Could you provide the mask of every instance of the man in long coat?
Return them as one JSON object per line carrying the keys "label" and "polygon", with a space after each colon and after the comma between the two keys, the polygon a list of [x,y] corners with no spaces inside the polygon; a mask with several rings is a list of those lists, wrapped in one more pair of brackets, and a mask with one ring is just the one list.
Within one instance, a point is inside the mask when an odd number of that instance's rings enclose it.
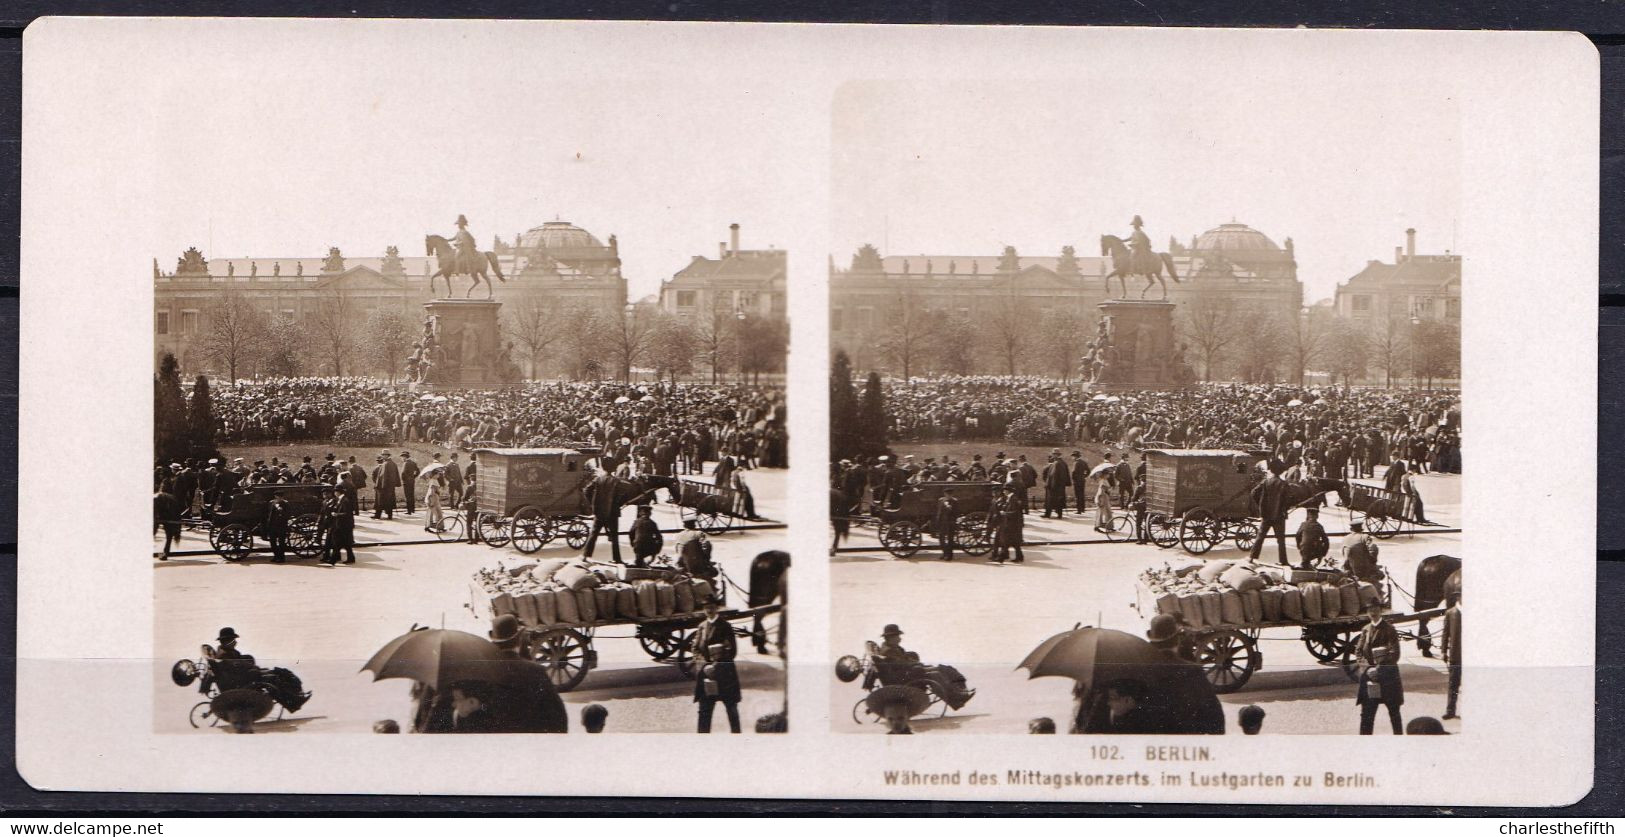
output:
{"label": "man in long coat", "polygon": [[1260,531],[1250,553],[1250,560],[1256,562],[1259,557],[1266,537],[1273,531],[1277,542],[1279,564],[1285,566],[1289,564],[1286,550],[1284,529],[1290,508],[1287,495],[1287,483],[1271,471],[1252,490],[1251,494],[1262,518]]}
{"label": "man in long coat", "polygon": [[742,696],[734,661],[738,654],[737,643],[731,624],[719,618],[720,604],[714,597],[705,603],[706,620],[701,623],[694,635],[695,684],[694,701],[699,704],[697,732],[709,734],[716,703],[723,702],[732,734],[741,733],[738,705]]}
{"label": "man in long coat", "polygon": [[458,506],[464,493],[464,477],[461,465],[457,460],[458,454],[452,453],[444,472],[446,477],[451,505]]}
{"label": "man in long coat", "polygon": [[1025,453],[1018,455],[1019,463],[1016,469],[1020,483],[1020,491],[1019,495],[1024,513],[1030,510],[1030,503],[1029,492],[1038,483],[1038,472],[1026,459]]}
{"label": "man in long coat", "polygon": [[944,488],[938,502],[932,522],[932,529],[939,541],[942,561],[953,561],[953,548],[958,521],[958,504],[950,489]]}
{"label": "man in long coat", "polygon": [[1400,708],[1404,702],[1403,685],[1399,669],[1400,653],[1400,641],[1396,628],[1383,619],[1383,604],[1374,600],[1366,610],[1370,620],[1362,630],[1356,646],[1356,660],[1364,666],[1355,700],[1361,709],[1360,735],[1373,735],[1375,715],[1379,706],[1386,708],[1394,735],[1403,735],[1403,725]]}
{"label": "man in long coat", "polygon": [[417,477],[421,470],[416,461],[412,459],[411,451],[403,451],[400,475],[406,509],[405,514],[410,516],[415,514],[416,492],[416,483]]}
{"label": "man in long coat", "polygon": [[1050,518],[1052,511],[1056,518],[1064,518],[1066,491],[1071,482],[1071,473],[1066,463],[1058,455],[1052,454],[1043,471],[1043,477],[1045,488],[1045,503],[1044,518]]}
{"label": "man in long coat", "polygon": [[618,523],[621,507],[616,494],[617,478],[608,470],[601,470],[588,486],[587,493],[594,515],[594,525],[583,553],[583,557],[591,557],[600,532],[607,535],[612,548],[612,558],[615,564],[622,563],[620,552]]}
{"label": "man in long coat", "polygon": [[375,506],[373,518],[378,520],[382,514],[392,520],[396,502],[396,491],[400,485],[400,475],[398,467],[387,450],[381,454],[381,459],[374,472]]}
{"label": "man in long coat", "polygon": [[1071,472],[1071,480],[1076,502],[1077,510],[1080,515],[1084,513],[1087,499],[1087,482],[1090,468],[1080,451],[1074,450],[1071,454],[1072,459]]}

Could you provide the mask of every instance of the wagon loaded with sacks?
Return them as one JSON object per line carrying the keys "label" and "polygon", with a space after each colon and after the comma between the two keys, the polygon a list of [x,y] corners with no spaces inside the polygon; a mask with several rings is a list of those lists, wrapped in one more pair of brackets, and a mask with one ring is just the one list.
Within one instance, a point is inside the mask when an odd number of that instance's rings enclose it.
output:
{"label": "wagon loaded with sacks", "polygon": [[1268,458],[1268,452],[1206,449],[1147,449],[1146,454],[1145,494],[1147,535],[1158,547],[1169,548],[1177,544],[1193,555],[1206,553],[1229,537],[1239,549],[1250,550],[1260,531],[1252,516],[1251,490],[1264,475],[1257,465]]}
{"label": "wagon loaded with sacks", "polygon": [[[1216,690],[1222,693],[1240,689],[1263,664],[1261,645],[1264,630],[1294,630],[1313,657],[1323,665],[1339,666],[1352,678],[1356,676],[1354,653],[1367,605],[1380,601],[1386,610],[1391,602],[1389,586],[1356,580],[1338,572],[1269,567],[1246,562],[1213,561],[1177,568],[1149,569],[1139,577],[1135,607],[1142,615],[1169,614],[1179,623],[1182,644],[1188,642]],[[1442,616],[1442,608],[1409,614],[1388,614],[1384,619],[1394,625]]]}
{"label": "wagon loaded with sacks", "polygon": [[858,519],[863,523],[872,523],[877,527],[880,544],[894,557],[903,558],[911,557],[923,547],[925,535],[939,536],[933,529],[933,520],[943,493],[951,491],[957,505],[957,521],[952,535],[956,549],[973,556],[985,555],[993,549],[989,518],[997,483],[963,481],[959,482],[926,482],[905,486],[897,502],[877,509],[872,517]]}
{"label": "wagon loaded with sacks", "polygon": [[[632,568],[577,559],[569,562],[558,560],[479,570],[471,583],[471,609],[492,619],[511,613],[521,622],[527,655],[547,668],[550,680],[561,693],[578,687],[597,664],[596,639],[633,637],[654,661],[676,665],[686,674],[691,668],[693,632],[705,618],[704,605],[713,599],[724,606],[720,617],[730,622],[778,612],[783,605],[776,603],[745,609],[726,609],[726,575],[711,581],[665,568]],[[620,628],[631,629],[631,634],[617,637],[601,632]],[[749,635],[751,631],[733,625],[738,635]]]}

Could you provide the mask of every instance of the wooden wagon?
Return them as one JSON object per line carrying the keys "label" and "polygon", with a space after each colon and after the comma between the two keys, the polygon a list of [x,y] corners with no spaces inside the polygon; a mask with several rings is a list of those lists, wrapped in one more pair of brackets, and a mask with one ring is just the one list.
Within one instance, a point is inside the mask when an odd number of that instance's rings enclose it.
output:
{"label": "wooden wagon", "polygon": [[696,480],[682,479],[673,493],[685,519],[693,519],[700,530],[710,535],[719,535],[728,531],[733,525],[735,519],[743,516],[740,493],[734,489]]}
{"label": "wooden wagon", "polygon": [[567,448],[480,448],[475,451],[478,464],[476,484],[476,511],[473,522],[484,542],[496,548],[512,543],[521,553],[534,553],[556,538],[563,538],[573,549],[583,548],[591,532],[585,489],[592,479],[589,467],[597,451]]}
{"label": "wooden wagon", "polygon": [[989,529],[989,514],[997,486],[995,482],[925,482],[905,486],[897,502],[878,508],[870,520],[877,526],[880,543],[894,556],[905,559],[922,549],[924,534],[938,534],[931,531],[931,524],[944,491],[952,491],[958,506],[958,517],[953,535],[955,548],[973,556],[988,554],[992,548],[992,538]]}
{"label": "wooden wagon", "polygon": [[[1241,689],[1264,664],[1262,642],[1300,640],[1319,664],[1340,668],[1349,679],[1357,679],[1359,673],[1355,652],[1359,636],[1368,619],[1361,613],[1341,613],[1335,617],[1315,619],[1285,619],[1215,624],[1194,627],[1180,623],[1181,643],[1189,643],[1194,650],[1196,659],[1217,692],[1226,693]],[[1292,570],[1293,584],[1310,581],[1337,583],[1346,579],[1342,573],[1330,570]],[[1396,626],[1441,617],[1445,609],[1437,608],[1413,613],[1388,612],[1385,621]],[[1137,586],[1134,609],[1146,618],[1154,614],[1156,596],[1142,584]],[[1391,603],[1391,590],[1384,584],[1378,587],[1385,608]],[[1398,631],[1401,639],[1415,641],[1418,635],[1403,629]],[[1295,636],[1264,636],[1264,631],[1295,632]]]}
{"label": "wooden wagon", "polygon": [[[510,613],[519,619],[522,629],[524,654],[546,668],[549,678],[557,690],[564,693],[578,687],[598,664],[595,640],[633,637],[653,661],[676,666],[684,675],[692,675],[694,635],[706,615],[697,595],[693,610],[674,610],[663,615],[629,617],[620,613],[573,621],[544,623],[535,617],[535,608],[524,608],[523,595],[492,597],[472,584],[470,608],[493,619]],[[732,623],[782,612],[782,603],[731,609],[726,606],[726,590],[730,583],[725,575],[706,582],[723,608],[719,615],[739,637],[751,636],[751,629]],[[652,581],[662,585],[695,584],[694,579],[672,568],[637,569],[595,565],[609,572],[620,572],[628,582]],[[598,593],[597,588],[584,591],[590,595]],[[617,634],[616,630],[630,630],[630,634]]]}
{"label": "wooden wagon", "polygon": [[1259,533],[1259,526],[1252,521],[1251,490],[1263,476],[1257,465],[1268,458],[1268,453],[1259,451],[1186,449],[1148,449],[1146,455],[1145,493],[1147,536],[1160,547],[1169,548],[1177,544],[1193,555],[1206,553],[1227,538],[1233,538],[1238,549],[1250,550]]}

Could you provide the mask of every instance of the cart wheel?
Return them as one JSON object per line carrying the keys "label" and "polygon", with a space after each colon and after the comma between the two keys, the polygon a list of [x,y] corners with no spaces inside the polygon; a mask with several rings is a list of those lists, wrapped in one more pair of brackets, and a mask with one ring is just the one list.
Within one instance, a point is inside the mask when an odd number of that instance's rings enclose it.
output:
{"label": "cart wheel", "polygon": [[437,526],[431,528],[437,538],[441,541],[457,541],[463,539],[463,519],[459,516],[444,516]]}
{"label": "cart wheel", "polygon": [[557,527],[569,547],[579,550],[584,548],[591,534],[591,528],[584,519],[575,518],[567,521]]}
{"label": "cart wheel", "polygon": [[861,725],[865,723],[879,723],[884,719],[866,712],[867,696],[857,699],[852,710],[852,718],[854,722]]}
{"label": "cart wheel", "polygon": [[1127,513],[1116,513],[1109,520],[1106,528],[1105,535],[1109,541],[1118,542],[1133,539],[1135,536],[1133,519]]}
{"label": "cart wheel", "polygon": [[253,536],[249,527],[242,523],[232,523],[218,530],[213,538],[217,552],[228,561],[241,561],[251,553],[253,546]]}
{"label": "cart wheel", "polygon": [[550,539],[549,524],[536,507],[526,506],[517,511],[508,526],[509,537],[514,546],[521,552],[527,554],[535,553]]}
{"label": "cart wheel", "polygon": [[189,712],[189,722],[193,728],[214,727],[219,723],[219,717],[211,712],[212,701],[205,700],[194,705]]}
{"label": "cart wheel", "polygon": [[1377,500],[1366,513],[1366,531],[1376,538],[1381,539],[1390,539],[1398,533],[1401,523],[1399,519],[1388,515],[1389,503],[1385,500]]}
{"label": "cart wheel", "polygon": [[907,558],[918,552],[924,540],[918,527],[913,521],[902,520],[889,524],[881,532],[881,543],[894,557]]}
{"label": "cart wheel", "polygon": [[1303,640],[1310,653],[1319,661],[1326,664],[1337,664],[1341,666],[1345,675],[1352,680],[1358,680],[1358,668],[1355,664],[1354,655],[1357,644],[1358,632],[1353,630],[1342,630],[1329,626],[1317,626],[1304,629]]}
{"label": "cart wheel", "polygon": [[691,648],[691,630],[683,628],[669,629],[639,626],[637,630],[637,637],[641,646],[653,660],[664,661],[674,658],[681,665],[688,659]]}
{"label": "cart wheel", "polygon": [[988,527],[988,515],[984,512],[975,512],[959,518],[956,523],[955,541],[957,548],[971,556],[982,556],[991,552],[992,543]]}
{"label": "cart wheel", "polygon": [[289,525],[288,545],[298,558],[313,558],[322,551],[318,514],[303,514],[293,518]]}
{"label": "cart wheel", "polygon": [[1160,548],[1171,548],[1179,543],[1179,527],[1177,523],[1166,515],[1158,513],[1150,515],[1147,519],[1148,537]]}
{"label": "cart wheel", "polygon": [[1216,692],[1227,693],[1240,689],[1249,679],[1253,671],[1261,666],[1261,655],[1252,638],[1238,631],[1222,630],[1202,636],[1196,643],[1196,652],[1198,661],[1205,671]]}
{"label": "cart wheel", "polygon": [[532,659],[545,667],[548,676],[557,691],[564,692],[572,690],[582,682],[595,662],[589,638],[574,629],[554,628],[545,631],[531,640],[529,647]]}
{"label": "cart wheel", "polygon": [[1260,531],[1259,527],[1250,521],[1242,521],[1235,524],[1229,529],[1237,549],[1244,551],[1250,551],[1258,538]]}
{"label": "cart wheel", "polygon": [[1181,545],[1187,552],[1198,555],[1208,552],[1223,539],[1224,525],[1215,519],[1211,511],[1205,508],[1196,508],[1186,513],[1180,524],[1178,538]]}
{"label": "cart wheel", "polygon": [[708,497],[700,503],[695,512],[696,524],[700,530],[709,535],[720,535],[728,531],[732,524],[732,517],[721,509],[721,505],[717,497]]}
{"label": "cart wheel", "polygon": [[506,521],[494,513],[480,513],[477,518],[478,533],[481,540],[493,548],[499,548],[507,545],[509,541],[509,533]]}

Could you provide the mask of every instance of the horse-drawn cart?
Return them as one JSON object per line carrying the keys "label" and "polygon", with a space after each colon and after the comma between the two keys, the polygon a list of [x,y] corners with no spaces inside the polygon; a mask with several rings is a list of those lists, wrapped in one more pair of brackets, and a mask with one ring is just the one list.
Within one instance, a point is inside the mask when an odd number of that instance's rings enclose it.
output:
{"label": "horse-drawn cart", "polygon": [[974,556],[987,554],[992,548],[989,517],[997,484],[992,482],[968,482],[924,482],[906,486],[896,503],[879,507],[871,517],[857,518],[860,523],[871,523],[876,526],[880,543],[893,557],[906,558],[917,553],[923,547],[925,534],[935,535],[932,524],[944,492],[951,491],[957,505],[957,520],[952,538],[956,549]]}
{"label": "horse-drawn cart", "polygon": [[477,526],[480,538],[495,548],[512,543],[521,553],[532,554],[556,538],[563,538],[574,550],[583,548],[591,532],[585,490],[592,477],[588,466],[597,451],[568,448],[481,448],[475,451],[478,458],[477,509],[471,525]]}
{"label": "horse-drawn cart", "polygon": [[697,528],[709,535],[720,535],[726,533],[734,524],[735,519],[744,516],[740,492],[731,488],[694,480],[682,479],[672,492],[686,519],[694,519]]}
{"label": "horse-drawn cart", "polygon": [[1350,488],[1350,512],[1363,515],[1366,531],[1376,538],[1387,539],[1399,534],[1405,524],[1417,524],[1414,498],[1409,495],[1355,482]]}
{"label": "horse-drawn cart", "polygon": [[297,483],[293,484],[265,484],[241,487],[233,492],[228,510],[209,510],[197,527],[207,529],[212,548],[227,561],[239,561],[247,557],[255,547],[255,537],[266,539],[263,529],[272,498],[280,497],[287,501],[289,517],[288,549],[298,557],[307,558],[317,555],[321,549],[319,522],[322,503],[322,490],[333,488],[329,485]]}
{"label": "horse-drawn cart", "polygon": [[[1444,615],[1443,608],[1423,609],[1413,613],[1391,612],[1391,586],[1360,583],[1337,571],[1268,569],[1264,571],[1291,573],[1269,589],[1282,596],[1291,595],[1305,603],[1317,596],[1315,607],[1287,612],[1267,607],[1255,607],[1247,598],[1263,599],[1263,591],[1242,592],[1220,586],[1193,595],[1197,597],[1232,598],[1237,603],[1233,608],[1228,601],[1209,609],[1205,618],[1190,609],[1181,614],[1179,607],[1190,608],[1183,591],[1175,595],[1179,604],[1170,607],[1171,587],[1158,583],[1153,570],[1141,576],[1133,608],[1144,617],[1173,611],[1179,621],[1180,643],[1189,645],[1217,692],[1224,693],[1240,690],[1263,664],[1262,641],[1301,641],[1319,664],[1338,667],[1352,680],[1358,677],[1355,652],[1359,634],[1368,620],[1363,611],[1372,600],[1383,602],[1386,622],[1397,625],[1421,621],[1424,636],[1426,620]],[[1420,635],[1402,630],[1400,637],[1416,641]],[[1287,636],[1263,636],[1266,631],[1295,634]]]}
{"label": "horse-drawn cart", "polygon": [[1178,544],[1191,554],[1205,554],[1227,538],[1233,538],[1237,548],[1249,551],[1261,530],[1252,518],[1251,489],[1263,476],[1257,465],[1268,457],[1267,453],[1236,450],[1170,449],[1150,449],[1146,451],[1146,524],[1149,538],[1158,546],[1166,549]]}
{"label": "horse-drawn cart", "polygon": [[[560,693],[578,687],[599,663],[594,641],[611,638],[635,638],[653,661],[676,665],[685,674],[691,673],[694,632],[705,618],[704,604],[712,598],[724,605],[720,615],[739,636],[752,636],[752,629],[730,624],[781,612],[782,601],[735,609],[726,608],[727,576],[720,576],[714,581],[694,578],[670,568],[633,569],[603,564],[589,564],[590,570],[576,569],[616,580],[573,589],[567,582],[549,583],[530,592],[507,591],[492,593],[491,583],[509,584],[501,577],[517,578],[535,565],[482,572],[471,587],[471,608],[494,619],[510,613],[518,618],[524,632],[525,654],[546,668],[551,681]],[[630,630],[629,634],[611,635],[616,629]]]}

